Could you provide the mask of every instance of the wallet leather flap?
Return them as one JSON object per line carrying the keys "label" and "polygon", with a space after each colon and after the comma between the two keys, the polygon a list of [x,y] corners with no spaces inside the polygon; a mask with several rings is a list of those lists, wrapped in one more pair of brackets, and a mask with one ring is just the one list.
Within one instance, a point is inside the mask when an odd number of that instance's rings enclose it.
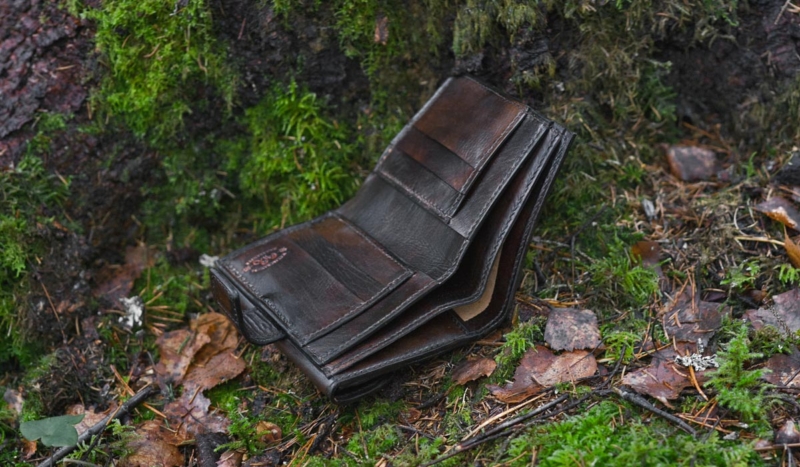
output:
{"label": "wallet leather flap", "polygon": [[465,79],[455,80],[450,78],[393,141],[382,156],[376,168],[376,173],[416,200],[421,205],[447,221],[455,214],[484,167],[503,143],[515,129],[526,113],[525,107],[518,103],[506,99],[473,80]]}

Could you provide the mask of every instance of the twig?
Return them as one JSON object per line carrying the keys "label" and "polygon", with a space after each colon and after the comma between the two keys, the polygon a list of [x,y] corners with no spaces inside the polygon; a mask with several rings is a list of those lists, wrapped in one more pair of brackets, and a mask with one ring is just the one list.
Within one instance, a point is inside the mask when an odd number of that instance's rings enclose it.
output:
{"label": "twig", "polygon": [[621,398],[655,414],[677,425],[677,426],[693,436],[697,436],[697,432],[690,426],[681,419],[654,406],[642,397],[630,392],[624,391],[614,387],[613,391]]}
{"label": "twig", "polygon": [[62,447],[49,459],[37,467],[53,467],[58,462],[75,449],[79,444],[84,443],[92,437],[96,435],[100,435],[111,421],[126,414],[136,407],[157,391],[154,386],[146,386],[135,395],[121,405],[117,411],[107,416],[79,436],[77,444],[73,446]]}

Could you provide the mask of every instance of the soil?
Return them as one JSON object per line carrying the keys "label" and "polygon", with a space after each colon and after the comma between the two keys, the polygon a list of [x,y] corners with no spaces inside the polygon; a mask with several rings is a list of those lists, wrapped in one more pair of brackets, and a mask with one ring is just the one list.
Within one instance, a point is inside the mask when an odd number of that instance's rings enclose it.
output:
{"label": "soil", "polygon": [[[42,112],[73,114],[65,129],[53,135],[52,149],[44,158],[48,171],[70,178],[72,198],[63,207],[76,228],[57,226],[41,227],[40,236],[50,246],[30,275],[32,294],[28,299],[26,326],[36,340],[57,351],[59,371],[41,388],[48,402],[46,413],[56,414],[74,402],[102,402],[104,392],[91,389],[99,381],[109,381],[106,358],[91,333],[92,317],[98,310],[92,291],[99,271],[106,265],[124,263],[125,248],[136,243],[141,231],[134,217],[143,202],[142,187],[155,182],[152,175],[160,159],[123,130],[93,136],[76,130],[91,119],[87,99],[96,84],[101,65],[94,51],[92,24],[72,17],[54,1],[0,0],[0,168],[12,168],[21,158],[25,142],[36,133],[37,116]],[[768,101],[773,93],[800,72],[800,15],[780,15],[784,0],[751,1],[732,37],[719,37],[703,47],[687,47],[687,37],[664,37],[657,43],[658,57],[673,63],[668,82],[679,94],[679,115],[686,121],[721,123],[724,128],[734,129],[736,110],[753,102]],[[295,78],[335,106],[358,109],[368,104],[368,80],[358,62],[344,55],[332,30],[324,26],[316,12],[298,19],[290,27],[262,0],[211,0],[218,37],[229,45],[230,59],[237,67],[243,80],[237,93],[239,109],[254,105],[270,90],[275,76],[286,77],[298,70],[298,57],[304,57]],[[572,40],[570,31],[554,20],[546,37],[522,33],[511,43],[489,46],[477,54],[457,60],[451,54],[442,58],[440,80],[451,74],[470,73],[514,95],[518,89],[508,81],[515,67],[539,65],[547,54],[561,61]],[[215,127],[223,110],[190,116],[187,126],[198,133]],[[542,98],[531,90],[524,98],[532,104]],[[62,319],[54,319],[54,308],[60,310]]]}

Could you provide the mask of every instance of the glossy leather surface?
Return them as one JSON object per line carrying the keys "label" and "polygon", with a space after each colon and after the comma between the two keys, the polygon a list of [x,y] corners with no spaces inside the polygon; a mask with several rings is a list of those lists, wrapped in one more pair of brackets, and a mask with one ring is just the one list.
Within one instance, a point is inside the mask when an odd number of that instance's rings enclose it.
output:
{"label": "glossy leather surface", "polygon": [[[260,345],[272,342],[305,371],[322,392],[340,402],[355,399],[378,387],[377,376],[465,343],[499,326],[511,311],[522,262],[535,220],[572,139],[573,135],[523,105],[503,97],[468,77],[449,79],[390,144],[357,194],[340,208],[311,221],[285,229],[225,256],[212,271],[212,287],[216,300],[248,340]],[[493,290],[479,303],[488,303],[485,310],[465,322],[452,309],[477,301],[486,290],[492,266],[500,255]]]}

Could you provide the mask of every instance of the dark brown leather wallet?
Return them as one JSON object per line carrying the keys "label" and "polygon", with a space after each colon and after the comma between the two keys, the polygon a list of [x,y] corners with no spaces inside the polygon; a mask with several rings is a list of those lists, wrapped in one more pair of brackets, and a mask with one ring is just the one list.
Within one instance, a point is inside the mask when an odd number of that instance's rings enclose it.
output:
{"label": "dark brown leather wallet", "polygon": [[387,379],[381,375],[470,342],[498,327],[510,316],[530,235],[548,192],[574,135],[522,104],[506,98],[469,77],[449,78],[391,143],[356,195],[344,205],[315,219],[281,230],[222,258],[211,271],[213,293],[219,305],[249,342],[259,345],[273,343],[308,375],[320,391],[339,403],[355,400],[379,388]]}

